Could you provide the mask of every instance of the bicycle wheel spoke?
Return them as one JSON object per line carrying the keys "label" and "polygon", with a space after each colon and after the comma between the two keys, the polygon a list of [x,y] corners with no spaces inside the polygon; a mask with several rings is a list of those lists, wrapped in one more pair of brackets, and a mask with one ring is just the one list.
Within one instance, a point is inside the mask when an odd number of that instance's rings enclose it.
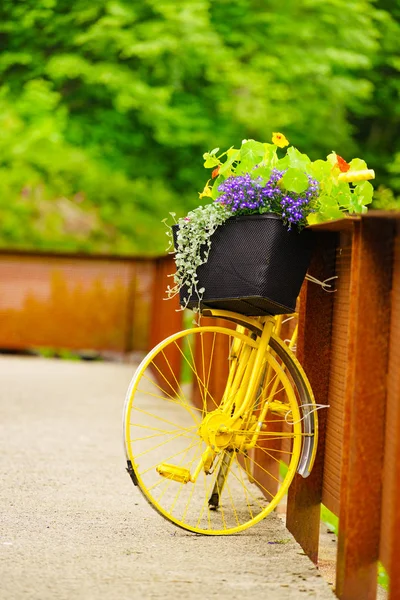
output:
{"label": "bicycle wheel spoke", "polygon": [[[197,411],[201,413],[201,410],[194,406],[189,404],[182,399],[179,401],[168,395],[166,391],[158,385],[148,376],[143,378],[150,382],[161,391],[166,395],[162,396],[147,391],[143,392],[140,389],[139,391],[147,396],[158,399],[162,400],[164,402],[169,402],[175,404],[184,408],[189,412],[193,411]],[[200,416],[198,420],[200,422]]]}
{"label": "bicycle wheel spoke", "polygon": [[[243,487],[244,493],[246,497],[246,501],[250,517],[251,518],[253,518],[253,514],[249,501],[249,495],[246,484],[245,483],[242,476],[242,472],[239,468],[238,473],[239,471],[239,478],[241,483]],[[237,456],[235,456],[236,461],[237,463]]]}
{"label": "bicycle wheel spoke", "polygon": [[257,445],[256,443],[255,448],[265,451],[268,450],[272,451],[276,453],[280,453],[290,455],[294,454],[293,453],[292,451],[272,448],[266,448],[263,446]]}
{"label": "bicycle wheel spoke", "polygon": [[[242,483],[244,481],[241,474],[242,474],[243,469],[240,464],[236,455],[236,462],[238,466],[238,468],[239,478],[234,472],[232,473],[234,478],[235,478]],[[247,488],[247,486],[246,485],[246,490],[248,493],[259,506],[260,510],[264,507],[263,505],[256,496],[252,493],[251,488]]]}
{"label": "bicycle wheel spoke", "polygon": [[[164,394],[167,398],[174,399],[170,392],[169,392],[158,384],[150,375],[146,375],[143,379],[144,379],[150,382]],[[165,382],[167,384],[168,388],[172,388],[171,384],[158,365],[153,360],[152,366],[157,372]],[[167,358],[162,354],[165,362],[168,366],[171,372],[171,367]],[[175,395],[180,395],[176,394],[177,390],[173,390]],[[181,392],[182,391],[179,385],[178,386]]]}
{"label": "bicycle wheel spoke", "polygon": [[258,352],[263,344],[243,328],[236,330],[212,325],[198,327],[175,334],[157,346],[141,363],[134,376],[126,404],[124,426],[126,452],[140,489],[150,503],[168,520],[190,531],[217,535],[239,532],[260,521],[272,511],[282,499],[296,471],[303,439],[313,435],[301,419],[301,405],[313,403],[302,375],[292,359],[287,358],[285,346],[275,343],[273,351],[264,353],[260,362]]}
{"label": "bicycle wheel spoke", "polygon": [[[173,503],[170,507],[170,512],[172,513],[173,511],[179,496],[182,490],[182,486],[187,484],[182,483],[179,488],[175,496],[174,502]],[[190,471],[190,467],[195,461],[197,457],[197,461],[201,456],[201,442],[199,442],[200,448],[200,450],[198,454],[192,460],[189,466]],[[184,456],[180,463],[181,466],[184,461]],[[187,452],[191,449],[189,448],[188,447]]]}
{"label": "bicycle wheel spoke", "polygon": [[[191,355],[193,362],[193,366],[186,360],[190,367],[198,382],[198,387],[202,398],[203,406],[203,411],[207,410],[206,409],[206,403],[205,390],[206,388],[204,382],[199,375],[196,367],[195,366],[196,361],[193,354],[193,350],[189,340],[189,347]],[[217,407],[217,404],[207,388],[207,392],[215,407]]]}
{"label": "bicycle wheel spoke", "polygon": [[[162,461],[166,462],[181,455],[183,452],[187,452],[187,451],[186,447],[185,449],[179,451],[175,453],[170,455]],[[138,473],[141,477],[142,476],[150,471],[155,469],[158,466],[159,462],[157,462],[150,467],[149,467],[145,470]],[[198,442],[197,440],[188,448],[190,449],[195,446]]]}
{"label": "bicycle wheel spoke", "polygon": [[[177,432],[177,431],[181,432],[181,430],[173,429],[175,430],[163,430],[155,428],[148,427],[148,426],[136,423],[131,423],[131,426],[141,428],[146,430],[147,431],[159,431],[160,433],[153,434],[141,437],[135,437],[135,442],[142,441],[153,438],[162,436],[163,435],[169,435]],[[180,433],[182,437],[191,437],[191,436],[184,434]]]}
{"label": "bicycle wheel spoke", "polygon": [[205,473],[204,476],[204,489],[205,487],[204,499],[202,505],[197,522],[197,527],[199,527],[202,519],[203,514],[205,509],[208,504],[208,500],[209,490],[207,486],[207,481]]}
{"label": "bicycle wheel spoke", "polygon": [[232,495],[229,484],[228,480],[226,483],[226,487],[228,491],[228,493],[230,500],[234,516],[236,522],[238,526],[240,526],[240,522],[238,516],[236,508]]}
{"label": "bicycle wheel spoke", "polygon": [[[177,424],[164,418],[154,414],[149,411],[146,411],[136,406],[137,407],[133,407],[133,410],[145,415],[148,417],[153,418],[159,421],[166,423],[166,424],[176,426]],[[189,428],[182,428],[183,431],[189,431]]]}
{"label": "bicycle wheel spoke", "polygon": [[212,341],[212,345],[210,354],[208,371],[206,383],[206,389],[209,390],[209,384],[210,380],[212,363],[214,354],[215,340],[215,335],[214,333]]}
{"label": "bicycle wheel spoke", "polygon": [[[261,466],[258,462],[253,459],[250,459],[253,463],[255,465],[265,474],[269,477],[270,477],[278,483],[280,483],[279,479],[272,475],[268,470]],[[263,485],[259,482],[257,482],[257,485],[269,495],[269,496],[274,497],[274,494],[273,494]],[[245,472],[245,469],[239,464],[239,465]]]}
{"label": "bicycle wheel spoke", "polygon": [[138,454],[136,454],[136,458],[138,458],[150,453],[173,441],[178,437],[182,437],[181,433],[176,434],[176,435],[169,438],[142,452]]}
{"label": "bicycle wheel spoke", "polygon": [[[192,487],[192,488],[186,503],[183,515],[182,516],[182,520],[186,519],[185,518],[194,494],[196,485],[196,481]],[[200,447],[199,452],[194,458],[192,461],[190,466],[192,466],[196,461],[200,459],[202,453],[201,442],[200,443]]]}

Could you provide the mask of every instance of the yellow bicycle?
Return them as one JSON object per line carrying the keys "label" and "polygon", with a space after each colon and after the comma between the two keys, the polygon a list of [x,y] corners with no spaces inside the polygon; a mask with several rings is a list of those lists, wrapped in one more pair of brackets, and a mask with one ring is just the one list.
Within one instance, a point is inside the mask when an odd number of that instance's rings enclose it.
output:
{"label": "yellow bicycle", "polygon": [[178,526],[196,533],[216,535],[237,533],[259,522],[275,508],[284,496],[296,472],[306,478],[312,469],[317,447],[317,408],[309,382],[291,347],[295,343],[296,331],[289,345],[279,337],[282,316],[249,317],[226,311],[206,309],[202,315],[226,319],[227,325],[212,324],[184,330],[167,338],[150,351],[136,370],[126,397],[124,412],[124,438],[128,472],[147,500],[164,517]]}

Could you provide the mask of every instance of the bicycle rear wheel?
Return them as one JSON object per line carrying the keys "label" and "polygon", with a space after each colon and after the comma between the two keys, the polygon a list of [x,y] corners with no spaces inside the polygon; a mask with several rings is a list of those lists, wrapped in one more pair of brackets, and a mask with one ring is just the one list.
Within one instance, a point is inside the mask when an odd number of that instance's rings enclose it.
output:
{"label": "bicycle rear wheel", "polygon": [[285,354],[278,348],[266,355],[254,404],[240,433],[248,442],[265,405],[261,430],[252,447],[238,442],[239,432],[235,434],[226,446],[210,458],[208,473],[202,469],[194,482],[190,479],[206,450],[211,453],[209,439],[204,437],[204,424],[216,414],[229,380],[230,367],[235,359],[231,352],[256,351],[258,341],[252,337],[224,327],[210,326],[194,328],[174,334],[155,347],[145,358],[136,371],[127,394],[124,415],[124,435],[128,469],[133,480],[153,507],[168,520],[185,529],[198,533],[216,535],[236,533],[257,523],[273,510],[284,496],[294,476],[300,458],[303,434],[299,406],[306,401],[302,376],[294,364],[283,367],[284,356],[273,357],[278,353]]}

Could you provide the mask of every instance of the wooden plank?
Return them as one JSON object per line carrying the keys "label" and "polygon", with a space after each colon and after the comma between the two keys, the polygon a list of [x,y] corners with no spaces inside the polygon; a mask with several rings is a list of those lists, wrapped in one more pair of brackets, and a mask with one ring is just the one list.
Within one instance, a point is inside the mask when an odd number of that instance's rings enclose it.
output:
{"label": "wooden plank", "polygon": [[[196,363],[205,375],[200,378],[208,383],[200,389],[199,383],[197,379],[193,377],[192,390],[192,401],[196,407],[210,411],[214,410],[220,405],[225,388],[229,370],[229,362],[227,358],[229,351],[228,338],[209,333],[204,335],[200,338],[196,338],[196,345],[194,352]],[[200,322],[200,326],[205,326],[224,327],[228,329],[235,329],[234,323],[219,318],[207,317],[202,316]]]}
{"label": "wooden plank", "polygon": [[45,258],[65,258],[73,260],[82,260],[96,262],[100,261],[115,262],[145,262],[164,258],[166,255],[147,256],[145,255],[136,255],[97,253],[88,253],[79,251],[63,252],[52,251],[36,249],[29,249],[6,248],[0,248],[0,258],[3,257],[15,256],[29,259],[34,257]]}
{"label": "wooden plank", "polygon": [[[169,256],[156,260],[156,269],[153,288],[152,315],[150,331],[150,349],[170,335],[181,330],[183,326],[183,311],[179,311],[179,300],[177,296],[172,299],[165,300],[166,296],[165,290],[170,282],[168,275],[174,271],[174,262],[172,257]],[[153,372],[159,383],[166,394],[171,395],[178,392],[182,361],[181,345],[178,343],[169,347],[164,353],[159,355],[157,358]]]}
{"label": "wooden plank", "polygon": [[400,494],[400,317],[400,225],[398,221],[395,245],[393,266],[392,311],[390,333],[387,409],[386,417],[385,450],[383,480],[382,515],[380,550],[380,559],[389,573],[390,581],[389,600],[400,600],[400,571],[399,567],[400,545],[400,506],[399,502]]}
{"label": "wooden plank", "polygon": [[91,350],[124,352],[126,348],[126,326],[130,309],[128,298],[131,262],[127,261],[87,260],[82,258],[49,256],[45,257],[8,254],[0,257],[0,347],[5,348],[22,349],[44,347],[80,350]]}
{"label": "wooden plank", "polygon": [[167,285],[171,285],[171,280],[168,276],[175,271],[175,265],[172,256],[166,256],[156,260],[156,270],[153,283],[152,302],[152,316],[150,336],[149,349],[153,347],[159,342],[171,334],[181,330],[183,325],[183,311],[179,310],[179,296],[166,300],[166,293]]}
{"label": "wooden plank", "polygon": [[[297,355],[308,376],[318,404],[328,404],[328,394],[331,329],[332,322],[333,294],[327,293],[315,284],[307,282],[303,285],[300,298],[299,329],[299,337],[297,345]],[[309,557],[316,563],[318,557],[320,514],[322,487],[324,444],[324,435],[326,411],[319,411],[320,436],[317,456],[313,471],[306,480],[297,474],[289,490],[287,512],[287,526]],[[334,275],[336,234],[327,232],[316,233],[317,243],[309,273],[318,279],[323,280]]]}
{"label": "wooden plank", "polygon": [[344,218],[343,218],[313,225],[309,227],[310,229],[321,232],[323,231],[341,233],[345,231],[352,233],[353,229],[353,224],[360,221],[360,216],[349,216]]}
{"label": "wooden plank", "polygon": [[381,477],[383,461],[386,379],[388,360],[387,343],[390,313],[391,268],[392,259],[393,221],[369,218],[354,224],[351,279],[350,290],[349,359],[345,398],[342,471],[336,590],[338,597],[344,600],[371,600],[375,598],[377,583],[377,566],[380,530],[381,508]]}
{"label": "wooden plank", "polygon": [[323,478],[322,501],[324,505],[336,515],[339,515],[343,434],[344,395],[348,360],[348,334],[350,318],[350,306],[349,299],[351,256],[352,234],[345,230],[339,235],[339,243],[336,253],[336,291],[333,299],[334,303],[333,310],[331,348],[331,358],[329,372],[329,385],[328,400],[329,408],[327,412],[325,458]]}
{"label": "wooden plank", "polygon": [[150,330],[152,319],[152,292],[156,270],[155,261],[150,259],[146,261],[134,262],[131,277],[135,279],[132,282],[132,306],[134,313],[129,317],[132,319],[131,330],[131,340],[128,339],[128,345],[133,351],[146,352],[149,348]]}
{"label": "wooden plank", "polygon": [[130,265],[128,278],[129,277],[127,289],[127,309],[126,313],[125,336],[125,347],[124,349],[125,353],[130,353],[133,349],[133,339],[134,321],[136,310],[137,285],[136,270],[136,266],[134,263]]}

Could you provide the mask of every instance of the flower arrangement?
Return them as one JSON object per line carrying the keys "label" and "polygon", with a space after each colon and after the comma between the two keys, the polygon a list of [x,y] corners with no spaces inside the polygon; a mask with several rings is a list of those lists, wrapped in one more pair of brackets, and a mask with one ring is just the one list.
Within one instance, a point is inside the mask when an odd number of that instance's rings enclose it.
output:
{"label": "flower arrangement", "polygon": [[169,229],[168,233],[175,248],[176,272],[173,276],[175,285],[167,287],[167,297],[173,297],[184,288],[186,296],[181,302],[182,310],[186,307],[191,296],[197,297],[199,306],[205,290],[198,284],[197,267],[207,262],[213,233],[230,218],[248,215],[272,213],[279,216],[286,227],[300,232],[307,225],[335,219],[354,213],[365,213],[373,195],[373,187],[368,180],[374,178],[374,172],[367,168],[365,161],[356,158],[348,163],[333,151],[325,160],[312,160],[290,144],[282,133],[273,133],[272,143],[263,143],[253,140],[244,140],[239,149],[230,148],[220,154],[218,147],[204,154],[204,167],[212,170],[211,176],[200,194],[200,198],[209,198],[212,202],[203,206],[199,206],[177,221],[174,228],[174,236]]}

